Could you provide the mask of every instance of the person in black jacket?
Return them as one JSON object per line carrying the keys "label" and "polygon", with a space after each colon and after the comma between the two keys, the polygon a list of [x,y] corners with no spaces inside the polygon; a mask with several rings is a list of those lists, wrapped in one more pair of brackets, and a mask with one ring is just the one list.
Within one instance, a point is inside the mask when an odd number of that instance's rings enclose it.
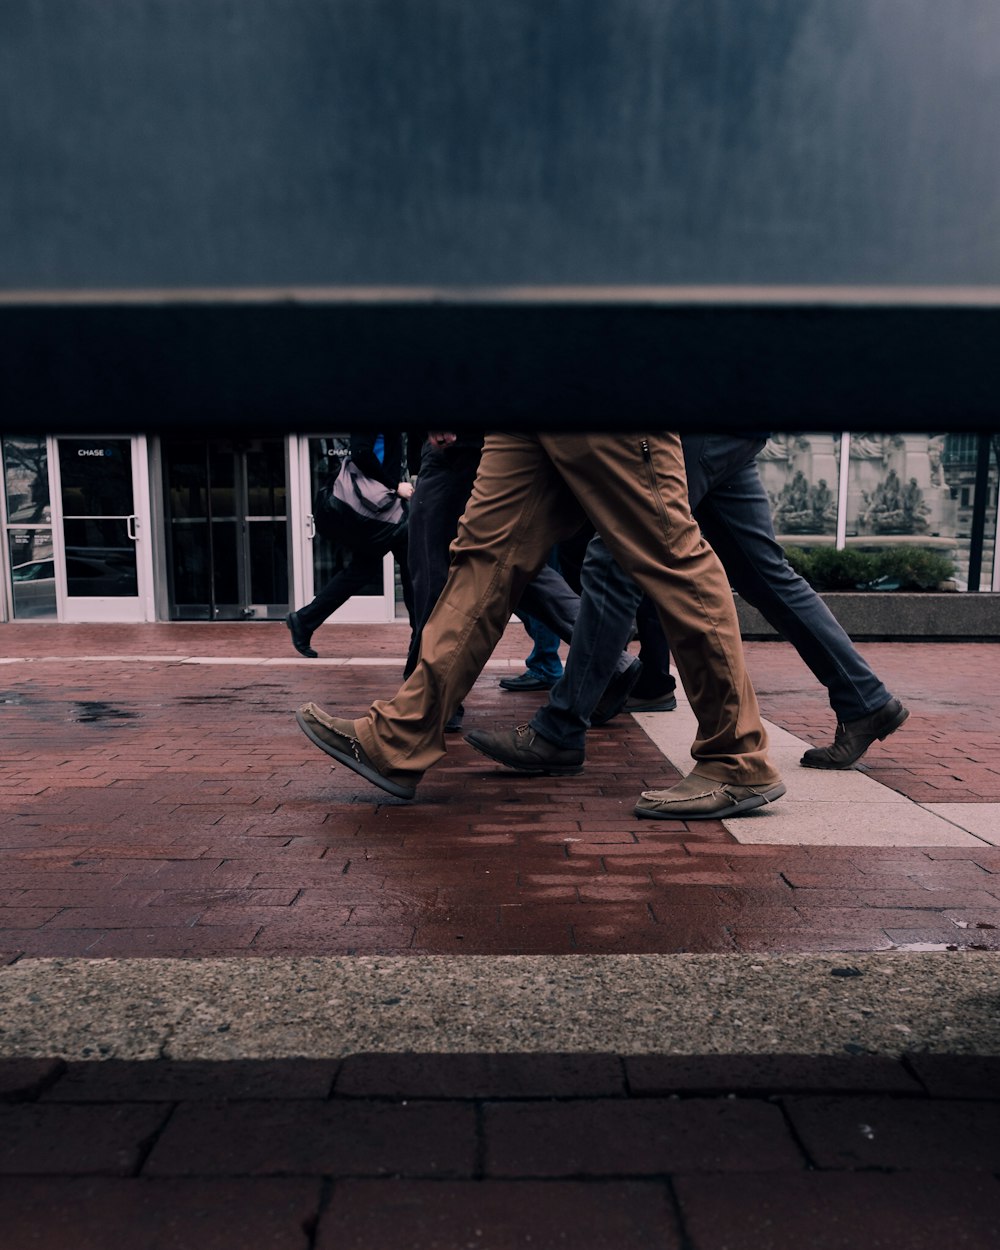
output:
{"label": "person in black jacket", "polygon": [[[408,567],[408,538],[406,517],[394,526],[366,519],[344,509],[337,517],[335,541],[351,553],[350,563],[326,582],[310,603],[288,614],[286,620],[294,648],[305,658],[316,658],[318,653],[311,645],[312,634],[329,616],[369,583],[380,579],[383,556],[390,550],[400,566],[403,594],[412,629],[414,620],[412,593]],[[365,476],[381,483],[405,501],[413,494],[413,485],[403,479],[403,434],[395,433],[350,434],[350,457],[354,464]]]}

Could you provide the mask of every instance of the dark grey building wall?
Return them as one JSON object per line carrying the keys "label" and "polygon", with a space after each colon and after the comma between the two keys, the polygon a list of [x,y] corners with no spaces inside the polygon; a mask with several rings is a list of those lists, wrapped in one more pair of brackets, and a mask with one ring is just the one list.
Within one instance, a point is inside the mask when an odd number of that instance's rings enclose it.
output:
{"label": "dark grey building wall", "polygon": [[0,6],[0,289],[301,284],[692,283],[1000,283],[1000,4],[995,0],[4,0]]}

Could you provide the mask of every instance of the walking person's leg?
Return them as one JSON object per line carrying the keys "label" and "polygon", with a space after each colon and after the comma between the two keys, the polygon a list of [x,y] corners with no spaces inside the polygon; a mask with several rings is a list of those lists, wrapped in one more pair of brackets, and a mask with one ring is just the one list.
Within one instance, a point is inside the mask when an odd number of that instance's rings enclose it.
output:
{"label": "walking person's leg", "polygon": [[311,602],[290,613],[286,619],[295,649],[308,658],[316,658],[317,653],[311,645],[311,638],[316,629],[355,594],[381,573],[380,569],[376,568],[363,548],[352,549],[351,562],[337,573],[322,586]]}
{"label": "walking person's leg", "polygon": [[459,520],[467,505],[480,459],[479,447],[437,449],[428,445],[423,452],[416,488],[410,504],[408,542],[408,564],[413,593],[414,631],[403,676],[408,677],[416,665],[422,631],[447,580],[450,561],[450,547],[457,534]]}
{"label": "walking person's leg", "polygon": [[[564,480],[587,512],[618,564],[654,601],[672,645],[681,679],[698,721],[698,733],[691,752],[695,763],[693,776],[673,790],[643,796],[637,808],[642,814],[667,816],[674,807],[695,807],[704,786],[706,814],[733,814],[725,809],[747,810],[784,792],[766,753],[767,740],[745,664],[735,607],[725,573],[691,515],[680,439],[676,434],[539,436]],[[727,787],[752,791],[729,802],[719,792]]]}
{"label": "walking person's leg", "polygon": [[582,764],[586,733],[595,712],[613,677],[617,660],[627,644],[637,602],[641,594],[634,582],[622,572],[598,534],[590,541],[581,569],[581,596],[579,612],[563,676],[552,691],[548,701],[532,718],[531,727],[547,741],[564,750],[578,750]]}
{"label": "walking person's leg", "polygon": [[535,436],[491,435],[486,439],[480,469],[455,542],[448,580],[423,630],[417,666],[392,700],[375,702],[367,716],[353,722],[331,717],[311,703],[299,712],[299,724],[317,745],[391,793],[411,796],[424,771],[445,754],[443,728],[451,714],[470,689],[503,632],[524,587],[543,564],[555,540],[578,527],[584,516]]}
{"label": "walking person's leg", "polygon": [[417,669],[392,700],[375,703],[367,716],[352,722],[335,718],[310,704],[299,712],[300,724],[317,745],[382,788],[410,797],[423,770],[444,754],[442,727],[451,706],[467,692],[499,637],[524,584],[540,566],[551,543],[569,531],[582,506],[602,534],[620,565],[652,595],[676,643],[679,670],[698,718],[699,732],[692,749],[696,770],[670,791],[644,793],[636,810],[647,816],[694,819],[734,815],[778,798],[785,790],[766,756],[766,737],[743,660],[733,601],[719,564],[691,518],[678,436],[653,433],[642,438],[610,435],[495,436],[487,441],[480,473],[455,546],[449,581],[428,623]]}
{"label": "walking person's leg", "polygon": [[[815,676],[828,690],[830,703],[838,722],[837,736],[832,747],[807,750],[802,761],[808,767],[842,768],[851,766],[877,738],[887,736],[904,722],[908,714],[874,673],[816,591],[792,569],[774,535],[770,507],[755,461],[739,455],[749,440],[710,435],[706,445],[707,489],[694,511],[706,537],[718,553],[735,589],[796,649]],[[727,466],[726,453],[735,458],[735,466]],[[716,485],[712,480],[713,472],[720,479]]]}

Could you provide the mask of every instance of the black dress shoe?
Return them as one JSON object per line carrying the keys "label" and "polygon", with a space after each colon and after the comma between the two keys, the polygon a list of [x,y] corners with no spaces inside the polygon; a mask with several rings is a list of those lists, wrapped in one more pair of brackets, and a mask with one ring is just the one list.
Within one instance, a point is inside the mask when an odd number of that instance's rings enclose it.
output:
{"label": "black dress shoe", "polygon": [[641,712],[661,712],[677,710],[677,699],[672,690],[657,696],[631,696],[626,700],[625,709],[628,713]]}
{"label": "black dress shoe", "polygon": [[555,682],[538,676],[530,671],[513,678],[500,678],[499,685],[502,689],[515,692],[526,691],[549,690],[554,686]]}
{"label": "black dress shoe", "polygon": [[838,723],[834,741],[829,747],[811,749],[805,752],[800,761],[804,767],[828,769],[845,769],[850,767],[864,754],[874,741],[884,739],[900,727],[910,714],[897,698],[891,698],[884,706],[868,716],[844,723]]}
{"label": "black dress shoe", "polygon": [[615,673],[609,682],[590,718],[590,727],[599,727],[610,721],[622,711],[631,692],[642,673],[642,662],[636,658],[624,671]]}
{"label": "black dress shoe", "polygon": [[286,616],[285,623],[290,631],[293,645],[297,652],[307,658],[318,658],[318,652],[310,646],[312,633],[303,626],[297,612],[293,611]]}
{"label": "black dress shoe", "polygon": [[459,733],[462,728],[464,717],[464,705],[460,705],[444,725],[444,734],[450,734]]}
{"label": "black dress shoe", "polygon": [[518,772],[537,775],[551,775],[572,776],[582,772],[585,759],[584,749],[562,749],[538,734],[527,724],[514,729],[494,732],[475,730],[465,736],[465,741],[480,753]]}

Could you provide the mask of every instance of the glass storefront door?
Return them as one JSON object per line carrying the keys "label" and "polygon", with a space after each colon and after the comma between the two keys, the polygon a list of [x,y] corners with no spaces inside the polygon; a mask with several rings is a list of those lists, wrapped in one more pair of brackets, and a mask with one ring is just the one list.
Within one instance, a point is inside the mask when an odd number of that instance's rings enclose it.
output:
{"label": "glass storefront door", "polygon": [[164,440],[161,448],[166,509],[170,614],[172,619],[203,620],[283,617],[289,609],[286,455],[284,439],[234,440]]}
{"label": "glass storefront door", "polygon": [[67,621],[140,621],[151,619],[151,561],[146,484],[145,438],[139,437],[57,437],[59,494],[62,517],[62,552],[57,583],[63,581],[63,619]]}
{"label": "glass storefront door", "polygon": [[[299,594],[296,607],[308,602],[319,588],[340,570],[350,558],[349,552],[335,542],[317,532],[312,515],[312,502],[318,487],[328,478],[335,463],[349,455],[350,435],[342,433],[319,437],[300,436],[291,440],[290,450],[296,491],[292,513],[299,521],[292,535],[292,546]],[[392,556],[388,554],[383,563],[382,576],[362,589],[338,609],[330,619],[334,623],[374,623],[394,620],[396,611],[395,569]]]}

